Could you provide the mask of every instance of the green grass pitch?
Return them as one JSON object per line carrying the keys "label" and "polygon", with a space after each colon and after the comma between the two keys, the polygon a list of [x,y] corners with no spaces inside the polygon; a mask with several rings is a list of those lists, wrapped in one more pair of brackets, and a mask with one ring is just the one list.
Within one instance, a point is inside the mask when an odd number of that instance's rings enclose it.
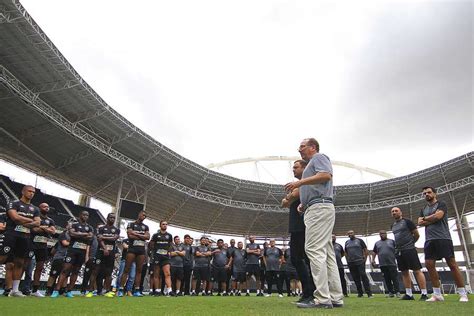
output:
{"label": "green grass pitch", "polygon": [[135,315],[253,315],[359,315],[442,315],[446,316],[455,315],[474,315],[474,296],[470,295],[470,303],[458,303],[458,295],[448,295],[445,302],[430,303],[418,301],[401,301],[381,295],[376,295],[373,299],[352,297],[346,298],[344,307],[330,310],[310,309],[298,309],[294,303],[295,298],[289,297],[279,298],[274,296],[270,297],[256,297],[253,293],[251,297],[150,297],[136,298],[132,297],[116,298],[95,297],[93,298],[77,297],[69,299],[62,297],[54,299],[48,298],[41,299],[32,297],[22,298],[14,298],[0,297],[0,315]]}

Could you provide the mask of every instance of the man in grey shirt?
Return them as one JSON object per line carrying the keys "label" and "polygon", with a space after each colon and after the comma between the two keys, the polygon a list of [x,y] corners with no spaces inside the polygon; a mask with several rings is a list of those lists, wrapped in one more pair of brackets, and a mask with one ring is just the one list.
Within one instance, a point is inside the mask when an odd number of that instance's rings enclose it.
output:
{"label": "man in grey shirt", "polygon": [[179,236],[174,236],[174,242],[171,247],[170,252],[170,268],[171,280],[173,291],[171,295],[176,296],[180,296],[181,283],[184,276],[184,272],[183,268],[184,264],[184,257],[186,253],[183,245],[180,240]]}
{"label": "man in grey shirt", "polygon": [[409,273],[409,269],[413,270],[416,279],[421,290],[421,295],[420,300],[424,301],[428,299],[427,295],[426,282],[425,277],[421,269],[422,268],[415,245],[416,242],[420,237],[415,224],[411,220],[403,218],[401,209],[397,207],[393,207],[391,210],[391,214],[395,221],[392,225],[391,228],[394,235],[396,247],[396,256],[398,268],[402,274],[402,278],[405,288],[405,295],[400,299],[405,300],[414,300],[412,289],[412,282]]}
{"label": "man in grey shirt", "polygon": [[[263,291],[261,290],[260,273],[260,260],[261,250],[259,245],[255,243],[255,236],[249,236],[249,242],[246,246],[247,258],[246,264],[247,280],[247,285],[249,285],[251,276],[253,275],[255,276],[257,291],[257,296],[263,296]],[[246,296],[250,296],[250,291],[247,286],[247,291]]]}
{"label": "man in grey shirt", "polygon": [[292,192],[295,188],[299,188],[300,199],[301,203],[297,210],[304,214],[305,232],[305,248],[306,254],[310,261],[311,271],[316,288],[313,300],[297,303],[299,308],[330,308],[343,306],[343,297],[338,270],[331,238],[335,220],[335,209],[333,203],[333,171],[330,159],[325,155],[319,152],[319,144],[313,137],[302,140],[298,149],[302,159],[309,162],[303,172],[302,179],[285,185],[286,192]]}
{"label": "man in grey shirt", "polygon": [[362,281],[365,290],[369,298],[373,296],[370,288],[370,284],[366,272],[365,263],[368,256],[368,252],[367,247],[364,241],[360,238],[356,238],[353,230],[349,230],[348,233],[349,240],[346,241],[345,246],[345,250],[346,258],[350,272],[356,285],[358,293],[358,297],[363,297],[363,293],[361,281]]}
{"label": "man in grey shirt", "polygon": [[426,236],[424,248],[425,258],[425,264],[429,274],[433,287],[433,294],[431,298],[427,300],[429,302],[444,301],[444,297],[441,294],[439,276],[435,267],[436,261],[444,258],[450,269],[457,287],[458,292],[460,296],[460,302],[468,302],[467,294],[462,276],[454,256],[454,248],[448,225],[448,212],[446,203],[437,199],[436,189],[432,187],[424,187],[423,192],[427,205],[421,211],[418,220],[418,225],[425,226],[425,232]]}
{"label": "man in grey shirt", "polygon": [[379,230],[380,240],[376,242],[373,250],[371,263],[374,268],[376,265],[375,259],[378,255],[379,262],[379,266],[384,277],[385,283],[387,287],[388,291],[388,297],[393,298],[395,295],[400,298],[398,276],[398,272],[396,267],[395,248],[395,241],[387,238],[387,234],[385,230]]}
{"label": "man in grey shirt", "polygon": [[267,294],[264,296],[271,296],[273,284],[277,283],[277,288],[279,297],[283,297],[282,287],[282,283],[279,275],[282,262],[283,258],[282,250],[275,246],[275,240],[271,238],[269,247],[265,248],[264,253],[263,259],[265,264],[266,270],[266,278],[268,286]]}

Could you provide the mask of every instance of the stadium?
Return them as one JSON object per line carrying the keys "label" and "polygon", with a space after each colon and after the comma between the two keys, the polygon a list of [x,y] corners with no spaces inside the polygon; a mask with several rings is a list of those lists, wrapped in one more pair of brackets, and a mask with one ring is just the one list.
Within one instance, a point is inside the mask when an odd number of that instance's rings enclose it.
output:
{"label": "stadium", "polygon": [[[86,197],[93,197],[114,206],[119,210],[121,201],[125,200],[137,203],[145,208],[149,219],[156,221],[165,220],[176,227],[212,234],[244,237],[252,234],[262,238],[288,238],[288,209],[279,206],[286,194],[283,186],[235,178],[209,169],[184,157],[148,135],[115,110],[113,104],[107,104],[81,76],[42,30],[18,0],[2,0],[0,6],[0,159],[79,191]],[[336,215],[334,233],[342,237],[351,229],[364,236],[373,235],[391,226],[393,219],[387,215],[394,206],[404,210],[404,216],[416,223],[420,211],[425,205],[422,188],[429,185],[437,189],[439,198],[447,202],[449,218],[455,221],[460,242],[454,249],[465,259],[459,262],[468,287],[474,280],[472,262],[474,255],[471,229],[467,218],[474,210],[474,152],[469,152],[454,159],[408,175],[371,183],[336,186],[334,190]],[[69,218],[78,216],[81,210],[89,209],[91,226],[106,222],[99,211],[91,209],[86,203],[77,206],[74,202],[37,192],[38,203],[46,201],[55,209],[54,219],[58,227],[63,227]],[[77,300],[73,314],[153,313],[153,310],[142,310],[138,298],[135,302],[111,303],[99,297],[97,302]],[[146,302],[167,308],[173,314],[214,313],[213,304],[222,304],[214,298],[197,298],[195,304],[190,297],[178,298],[174,301],[153,303],[154,298],[146,298]],[[57,306],[48,298],[38,303],[30,299],[15,308],[16,301],[0,298],[0,309],[18,308],[6,314],[28,312],[37,307],[60,311],[66,306],[63,300]],[[357,304],[355,300],[348,300],[343,312],[361,314],[380,312],[393,314],[393,305],[387,305],[381,296],[363,306]],[[251,305],[261,305],[262,309],[253,310],[241,301],[235,300],[227,303],[240,314],[274,314],[272,302],[261,302],[252,297]],[[458,314],[469,314],[473,303],[459,307],[451,295],[444,306],[420,306],[420,313],[449,313],[455,307]],[[2,202],[19,198],[22,185],[1,174],[0,187]],[[283,312],[295,312],[289,300],[275,302]],[[448,273],[444,273],[447,293],[455,293],[453,282]],[[383,283],[380,274],[374,273],[373,282]],[[203,303],[196,311],[183,306]],[[104,310],[99,309],[98,302],[104,305]]]}

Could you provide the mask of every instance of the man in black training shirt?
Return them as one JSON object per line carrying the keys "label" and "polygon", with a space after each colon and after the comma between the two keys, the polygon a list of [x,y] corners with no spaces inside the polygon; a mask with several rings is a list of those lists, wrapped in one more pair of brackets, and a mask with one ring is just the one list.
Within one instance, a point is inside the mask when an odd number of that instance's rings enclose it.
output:
{"label": "man in black training shirt", "polygon": [[[261,290],[260,275],[260,269],[259,260],[261,253],[260,246],[255,243],[255,236],[249,236],[249,242],[246,247],[247,257],[246,265],[247,279],[247,286],[250,284],[250,279],[253,274],[256,280],[257,292],[257,296],[263,296],[263,291]],[[249,296],[250,291],[247,287],[247,291],[246,295]]]}
{"label": "man in black training shirt", "polygon": [[170,270],[170,253],[173,241],[172,235],[167,232],[167,227],[168,223],[165,221],[160,221],[160,230],[152,236],[149,246],[150,249],[153,253],[154,269],[153,276],[155,281],[155,285],[156,289],[155,294],[157,296],[161,295],[162,281],[163,283],[162,274],[165,280],[166,287],[164,295],[168,295],[172,292],[172,288]]}
{"label": "man in black training shirt", "polygon": [[460,296],[459,302],[468,302],[468,298],[461,273],[455,259],[454,252],[454,247],[449,230],[448,221],[448,212],[446,203],[437,199],[436,189],[432,187],[424,187],[423,192],[427,205],[421,211],[418,220],[418,225],[425,226],[425,230],[426,236],[424,248],[425,258],[425,264],[429,274],[433,287],[433,295],[427,302],[445,301],[441,294],[439,276],[435,267],[436,261],[444,258],[450,269],[457,287],[457,290]]}
{"label": "man in black training shirt", "polygon": [[[224,243],[222,239],[218,239],[217,244],[217,248],[212,251],[212,265],[213,275],[214,281],[218,283],[218,287],[222,292],[223,296],[228,296],[226,291],[226,287],[227,271],[230,270],[229,259],[230,255],[227,249],[224,248]],[[220,292],[218,292],[218,296],[222,296]]]}
{"label": "man in black training shirt", "polygon": [[384,280],[388,290],[388,297],[392,298],[395,296],[400,297],[399,289],[398,274],[395,254],[396,252],[396,248],[395,241],[387,238],[387,234],[385,230],[381,230],[379,233],[381,239],[375,243],[372,255],[371,263],[374,268],[376,266],[375,257],[378,256],[379,262],[379,266],[384,277]]}
{"label": "man in black training shirt", "polygon": [[[59,234],[58,241],[54,247],[52,251],[53,256],[51,266],[49,277],[47,283],[47,290],[46,294],[47,296],[51,295],[56,282],[63,268],[64,264],[64,260],[68,248],[70,243],[70,237],[68,231],[72,224],[71,222],[68,222],[66,226],[64,231]],[[64,287],[67,285],[60,285],[60,288]],[[58,294],[63,294],[62,292]]]}
{"label": "man in black training shirt", "polygon": [[263,259],[265,263],[268,289],[268,293],[264,296],[271,296],[273,284],[277,283],[277,288],[279,297],[283,297],[282,286],[281,280],[279,276],[281,264],[282,264],[283,256],[282,250],[275,246],[275,240],[271,238],[269,247],[265,248],[264,253]]}
{"label": "man in black training shirt", "polygon": [[33,247],[35,255],[36,263],[33,280],[33,290],[31,295],[37,297],[43,297],[45,296],[38,291],[40,283],[40,279],[43,268],[45,263],[48,259],[49,254],[48,245],[48,241],[51,236],[55,234],[56,230],[54,221],[48,216],[49,209],[49,205],[46,203],[42,203],[39,205],[40,215],[40,226],[32,228],[32,235]]}
{"label": "man in black training shirt", "polygon": [[149,228],[142,222],[146,219],[146,215],[145,211],[139,212],[137,220],[128,224],[127,229],[127,234],[129,241],[129,247],[127,253],[124,270],[121,278],[120,287],[117,296],[121,298],[124,294],[124,287],[127,281],[132,264],[135,263],[136,270],[133,296],[140,297],[144,296],[140,292],[140,288],[141,276],[146,254],[145,245],[146,241],[150,239]]}
{"label": "man in black training shirt", "polygon": [[180,240],[179,236],[175,236],[173,245],[171,246],[171,250],[170,254],[171,258],[170,262],[171,268],[171,279],[174,295],[179,296],[181,295],[180,291],[182,282],[184,275],[184,259],[186,252],[183,245]]}
{"label": "man in black training shirt", "polygon": [[104,285],[106,292],[105,297],[112,297],[116,294],[112,290],[111,284],[112,280],[112,273],[114,268],[115,260],[115,255],[117,252],[116,242],[120,236],[120,230],[114,225],[116,217],[114,213],[109,213],[106,220],[107,220],[106,224],[99,227],[97,233],[97,237],[99,245],[99,249],[96,256],[96,261],[99,266],[97,272],[103,274],[105,280]]}
{"label": "man in black training shirt", "polygon": [[370,284],[366,273],[365,264],[368,256],[368,252],[367,247],[365,243],[362,239],[355,237],[354,231],[350,230],[348,233],[349,240],[346,241],[345,246],[345,250],[346,258],[350,272],[356,285],[358,293],[358,297],[363,297],[363,293],[361,281],[362,281],[365,290],[369,298],[372,298],[372,293],[370,288]]}
{"label": "man in black training shirt", "polygon": [[426,282],[424,274],[421,270],[422,267],[419,259],[415,245],[420,236],[416,226],[411,220],[402,217],[402,211],[397,207],[393,207],[391,210],[391,214],[395,221],[391,227],[394,236],[396,247],[396,256],[398,268],[402,274],[402,278],[405,288],[406,294],[400,299],[405,300],[414,300],[412,289],[412,282],[409,272],[410,268],[413,272],[420,288],[421,292],[420,300],[424,301],[428,299],[427,294]]}
{"label": "man in black training shirt", "polygon": [[[195,262],[193,271],[192,290],[191,296],[197,296],[196,290],[202,288],[202,296],[206,295],[205,291],[210,280],[210,272],[209,259],[212,255],[211,249],[207,245],[207,238],[203,236],[200,240],[200,245],[195,248],[194,256]],[[199,288],[197,287],[197,283],[198,279],[202,285],[200,284]]]}
{"label": "man in black training shirt", "polygon": [[[226,289],[227,289],[230,296],[232,296],[234,295],[233,290],[231,284],[231,280],[233,271],[233,267],[231,263],[230,265],[230,269],[227,270]],[[235,239],[231,239],[230,242],[230,246],[228,247],[227,248],[230,258],[232,258],[232,253],[237,249],[235,246]]]}
{"label": "man in black training shirt", "polygon": [[[289,227],[290,239],[291,261],[297,271],[298,276],[301,282],[303,294],[299,301],[300,302],[308,302],[312,300],[315,287],[311,276],[308,269],[309,265],[309,262],[306,256],[304,247],[305,243],[305,233],[304,216],[298,212],[297,208],[300,203],[299,194],[299,188],[296,188],[289,193],[282,201],[282,207],[289,207]],[[305,160],[296,160],[293,165],[293,171],[294,177],[300,180],[307,163]]]}
{"label": "man in black training shirt", "polygon": [[17,297],[26,297],[18,289],[21,277],[24,270],[24,265],[27,258],[31,258],[34,255],[31,243],[31,229],[35,227],[39,227],[41,222],[40,217],[40,213],[37,207],[30,203],[35,193],[35,187],[27,185],[22,188],[22,197],[18,200],[10,202],[7,208],[6,230],[5,231],[4,246],[1,250],[0,255],[0,263],[4,263],[11,254],[13,258],[13,262],[12,289],[10,296]]}
{"label": "man in black training shirt", "polygon": [[66,296],[70,298],[74,297],[72,293],[72,290],[75,284],[80,270],[85,261],[86,253],[88,247],[94,235],[94,228],[87,223],[90,214],[86,211],[81,211],[79,218],[79,222],[72,224],[68,231],[70,238],[70,243],[65,258],[65,262],[54,292],[52,293],[51,297],[55,298],[59,296],[59,292],[60,286],[66,282],[67,278],[70,274],[69,285],[68,283]]}
{"label": "man in black training shirt", "polygon": [[341,284],[342,290],[345,297],[348,297],[347,288],[347,284],[345,276],[344,266],[341,258],[345,256],[345,254],[343,246],[336,242],[336,235],[332,233],[332,240],[335,253],[336,261],[338,268]]}

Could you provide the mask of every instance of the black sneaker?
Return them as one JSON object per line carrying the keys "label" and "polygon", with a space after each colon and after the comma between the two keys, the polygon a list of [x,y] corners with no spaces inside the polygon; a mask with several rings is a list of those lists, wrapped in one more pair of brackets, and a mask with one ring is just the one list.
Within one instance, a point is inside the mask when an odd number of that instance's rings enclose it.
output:
{"label": "black sneaker", "polygon": [[389,293],[388,296],[389,298],[393,298],[396,296],[392,293]]}
{"label": "black sneaker", "polygon": [[304,303],[314,300],[314,297],[310,296],[311,297],[300,297],[298,301],[291,302],[294,304],[300,303]]}
{"label": "black sneaker", "polygon": [[428,298],[427,294],[423,294],[421,295],[419,300],[422,301],[426,301]]}
{"label": "black sneaker", "polygon": [[361,298],[363,297],[363,294],[357,294],[359,295],[356,297]]}
{"label": "black sneaker", "polygon": [[288,293],[287,296],[290,297],[293,295],[290,293]]}
{"label": "black sneaker", "polygon": [[236,296],[241,296],[241,292],[239,292],[234,295]]}
{"label": "black sneaker", "polygon": [[223,293],[222,296],[229,296],[229,294],[227,293]]}
{"label": "black sneaker", "polygon": [[220,291],[218,294],[217,292],[217,296],[221,296],[221,295]]}
{"label": "black sneaker", "polygon": [[13,289],[5,289],[3,293],[3,295],[8,297],[10,293],[12,290]]}
{"label": "black sneaker", "polygon": [[256,295],[257,296],[263,296],[265,295],[261,292]]}
{"label": "black sneaker", "polygon": [[330,304],[325,304],[317,303],[313,300],[309,300],[311,301],[297,303],[297,307],[300,308],[315,308],[328,309],[332,309],[334,305]]}
{"label": "black sneaker", "polygon": [[406,294],[405,295],[404,294],[400,300],[415,300],[414,297]]}
{"label": "black sneaker", "polygon": [[246,296],[250,296],[250,294],[248,292],[244,295]]}
{"label": "black sneaker", "polygon": [[194,291],[193,293],[192,291],[191,296],[197,296],[197,295]]}

